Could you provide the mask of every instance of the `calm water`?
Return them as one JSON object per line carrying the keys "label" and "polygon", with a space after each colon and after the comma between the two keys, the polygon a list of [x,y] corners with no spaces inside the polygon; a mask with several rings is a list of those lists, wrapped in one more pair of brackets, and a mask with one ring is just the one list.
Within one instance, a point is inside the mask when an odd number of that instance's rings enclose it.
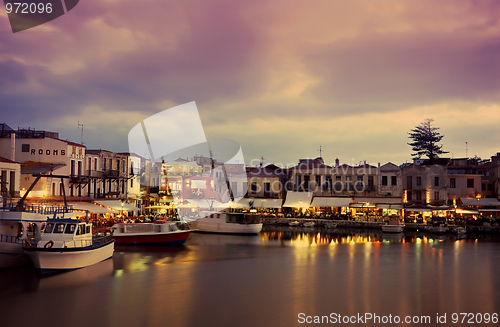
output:
{"label": "calm water", "polygon": [[[299,312],[309,316],[352,315],[370,313],[382,316],[430,316],[435,326],[436,314],[447,314],[447,325],[453,325],[450,316],[454,313],[500,313],[500,242],[493,238],[458,240],[446,237],[431,237],[427,234],[386,235],[380,232],[367,232],[347,230],[324,231],[284,228],[271,229],[258,236],[240,236],[192,234],[185,247],[180,249],[117,247],[113,259],[91,267],[47,278],[40,279],[28,268],[0,272],[0,326],[274,326],[306,325],[299,323]],[[350,325],[381,325],[367,321]],[[425,324],[417,323],[405,325],[421,326]]]}

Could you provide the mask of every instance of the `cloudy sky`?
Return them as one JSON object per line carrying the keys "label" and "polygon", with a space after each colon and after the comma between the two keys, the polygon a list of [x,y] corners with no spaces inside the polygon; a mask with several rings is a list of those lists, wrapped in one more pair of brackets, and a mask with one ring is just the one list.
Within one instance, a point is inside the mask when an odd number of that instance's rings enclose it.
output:
{"label": "cloudy sky", "polygon": [[434,118],[434,123],[444,135],[443,148],[455,157],[464,157],[467,141],[470,155],[488,158],[500,150],[500,1],[352,1],[343,0],[271,1],[136,1],[132,0],[110,1],[85,0],[67,14],[51,22],[13,35],[5,11],[0,9],[0,120],[14,128],[23,127],[59,131],[61,138],[80,142],[79,122],[84,125],[83,141],[89,148],[128,151],[127,134],[133,126],[151,115],[180,104],[196,100],[207,138],[230,138],[240,143],[247,163],[262,156],[266,162],[293,164],[300,158],[316,157],[321,144],[325,162],[357,163],[364,160],[371,163],[390,161],[399,164],[411,160],[407,132],[427,118]]}

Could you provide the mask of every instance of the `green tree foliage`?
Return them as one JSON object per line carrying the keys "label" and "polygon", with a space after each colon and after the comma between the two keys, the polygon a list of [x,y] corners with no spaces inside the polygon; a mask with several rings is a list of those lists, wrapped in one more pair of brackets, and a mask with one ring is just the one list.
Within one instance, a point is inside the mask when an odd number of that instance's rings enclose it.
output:
{"label": "green tree foliage", "polygon": [[412,147],[412,150],[416,153],[410,154],[420,159],[424,155],[428,157],[431,160],[438,159],[440,154],[449,153],[442,150],[442,145],[438,145],[438,142],[445,136],[436,131],[440,129],[437,127],[432,127],[433,119],[427,119],[419,125],[412,129],[408,137],[414,141],[407,144]]}

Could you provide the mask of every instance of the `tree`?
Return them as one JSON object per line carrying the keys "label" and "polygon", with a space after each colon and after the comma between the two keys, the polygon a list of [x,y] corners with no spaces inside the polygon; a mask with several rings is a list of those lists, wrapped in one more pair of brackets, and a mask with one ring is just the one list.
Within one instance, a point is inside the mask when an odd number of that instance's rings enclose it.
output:
{"label": "tree", "polygon": [[442,150],[442,145],[437,144],[444,136],[437,132],[438,127],[432,127],[432,123],[435,119],[427,119],[418,126],[411,130],[408,137],[414,141],[407,144],[412,147],[412,150],[416,152],[410,155],[415,156],[420,159],[424,155],[428,157],[431,160],[438,159],[440,154],[449,153]]}

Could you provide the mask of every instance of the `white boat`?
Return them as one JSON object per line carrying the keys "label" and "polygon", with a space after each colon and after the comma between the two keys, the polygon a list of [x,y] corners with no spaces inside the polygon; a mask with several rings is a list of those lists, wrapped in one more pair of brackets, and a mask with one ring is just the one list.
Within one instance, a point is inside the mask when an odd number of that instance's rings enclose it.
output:
{"label": "white boat", "polygon": [[464,235],[468,232],[467,231],[466,227],[462,226],[452,226],[451,228],[451,232],[454,234],[459,236]]}
{"label": "white boat", "polygon": [[303,227],[311,228],[315,226],[315,223],[312,221],[308,221],[303,223]]}
{"label": "white boat", "polygon": [[47,219],[46,215],[37,212],[11,211],[11,208],[2,208],[0,215],[0,268],[10,267],[27,264],[30,264],[30,259],[24,253],[22,244],[28,242],[31,244],[37,244],[41,237],[41,231]]}
{"label": "white boat", "polygon": [[400,216],[391,216],[386,223],[381,226],[382,227],[382,231],[388,233],[399,233],[403,232],[405,225],[403,221],[401,220]]}
{"label": "white boat", "polygon": [[328,223],[325,223],[325,227],[328,229],[333,229],[337,227],[337,223],[330,222],[326,222]]}
{"label": "white boat", "polygon": [[294,221],[290,221],[289,224],[290,227],[296,227],[300,225],[300,222],[295,220]]}
{"label": "white boat", "polygon": [[191,229],[195,229],[200,232],[232,234],[258,234],[262,229],[263,225],[261,221],[261,217],[258,215],[247,213],[211,212],[213,211],[201,211],[202,218],[192,221],[188,223]]}
{"label": "white boat", "polygon": [[431,233],[438,234],[443,234],[447,232],[448,232],[449,228],[445,218],[443,217],[432,217],[430,222],[429,224],[425,226],[425,230]]}
{"label": "white boat", "polygon": [[114,242],[110,236],[92,236],[92,224],[78,219],[51,219],[47,220],[41,239],[37,246],[29,244],[24,246],[25,251],[32,261],[35,267],[43,274],[50,274],[73,270],[93,265],[112,257],[114,249]]}

